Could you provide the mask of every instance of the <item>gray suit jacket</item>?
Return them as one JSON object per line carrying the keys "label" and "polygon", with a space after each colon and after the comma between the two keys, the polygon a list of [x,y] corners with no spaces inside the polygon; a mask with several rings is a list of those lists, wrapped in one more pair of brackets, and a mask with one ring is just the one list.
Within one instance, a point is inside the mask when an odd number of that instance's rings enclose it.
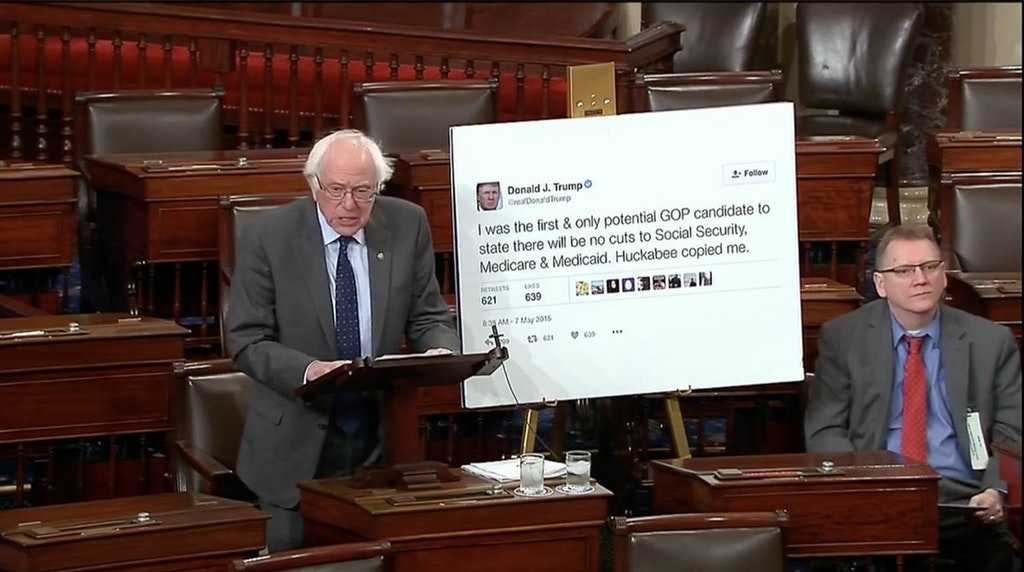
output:
{"label": "gray suit jacket", "polygon": [[[306,367],[314,360],[335,360],[336,356],[333,313],[321,234],[313,200],[305,199],[274,209],[240,234],[227,323],[227,343],[236,367],[258,381],[253,386],[237,467],[240,477],[257,495],[283,507],[295,507],[299,500],[296,482],[313,478],[326,434],[327,418],[324,412],[308,407],[292,393],[301,384]],[[412,351],[422,351],[436,346],[459,350],[459,341],[436,281],[433,248],[424,210],[411,202],[389,197],[378,197],[365,230],[370,278],[373,351],[376,355],[398,353],[403,335]]]}
{"label": "gray suit jacket", "polygon": [[[815,376],[805,414],[805,432],[808,452],[838,452],[885,449],[893,381],[894,356],[890,312],[885,299],[872,302],[857,310],[834,319],[822,327]],[[968,383],[972,384],[986,444],[990,446],[993,440],[1019,440],[1021,436],[1021,377],[1020,356],[1013,337],[1007,328],[951,307],[941,306],[940,350],[950,410],[961,455],[969,462],[969,444],[966,426],[966,412],[968,405]],[[1003,487],[993,456],[979,483],[947,478],[940,480],[940,499],[945,500],[964,499],[986,488]]]}

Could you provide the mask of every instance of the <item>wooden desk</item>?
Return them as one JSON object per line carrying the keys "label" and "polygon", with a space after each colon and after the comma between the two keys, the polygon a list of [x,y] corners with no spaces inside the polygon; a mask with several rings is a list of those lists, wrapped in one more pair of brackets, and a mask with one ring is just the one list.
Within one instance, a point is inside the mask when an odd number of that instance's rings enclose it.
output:
{"label": "wooden desk", "polygon": [[[821,275],[820,271],[813,268],[810,256],[810,242],[830,241],[833,255],[826,275],[834,279],[839,279],[838,252],[840,242],[856,242],[861,250],[865,250],[869,235],[869,220],[875,173],[879,157],[885,150],[876,139],[845,136],[841,137],[814,137],[796,141],[799,237],[804,246],[801,275]],[[419,152],[398,154],[391,186],[398,195],[423,206],[427,212],[436,251],[441,252],[453,251],[453,225],[451,214],[450,177],[448,155]],[[853,280],[863,274],[863,261],[859,260],[855,276],[846,276],[848,284],[857,285]]]}
{"label": "wooden desk", "polygon": [[983,317],[1010,328],[1020,345],[1022,336],[1021,273],[973,273],[947,272],[946,300],[949,305]]}
{"label": "wooden desk", "polygon": [[[544,498],[525,498],[512,495],[515,484],[505,485],[499,498],[480,496],[460,502],[450,499],[450,495],[481,491],[491,488],[492,482],[462,474],[460,481],[444,484],[440,491],[402,492],[391,489],[359,490],[350,487],[348,479],[327,479],[302,482],[300,507],[305,523],[306,545],[320,545],[356,539],[389,540],[392,545],[393,572],[447,570],[501,572],[521,572],[528,557],[531,570],[559,572],[600,570],[600,537],[608,512],[609,491],[598,484],[595,492],[587,495],[567,496],[557,492]],[[415,495],[418,501],[406,505],[392,504],[398,496]]]}
{"label": "wooden desk", "polygon": [[[996,130],[977,131],[940,130],[928,136],[927,157],[929,165],[929,198],[930,224],[939,229],[940,236],[951,236],[953,220],[953,188],[960,185],[1020,183],[1022,166],[1021,145],[1021,132]],[[940,239],[945,261],[953,261],[950,241]]]}
{"label": "wooden desk", "polygon": [[[4,404],[0,424],[0,445],[10,444],[15,451],[18,466],[16,504],[21,504],[25,464],[30,456],[38,454],[49,458],[46,481],[51,493],[54,481],[54,440],[171,431],[170,398],[174,379],[172,363],[184,358],[183,336],[187,331],[170,322],[153,318],[132,318],[123,314],[86,314],[82,315],[49,315],[0,319],[0,333],[27,332],[51,329],[67,329],[71,321],[80,325],[79,333],[63,335],[32,335],[0,339],[0,403]],[[113,496],[118,485],[113,468],[115,447],[110,447],[110,472],[106,495]]]}
{"label": "wooden desk", "polygon": [[829,278],[801,277],[801,309],[803,330],[804,367],[806,372],[814,372],[821,326],[829,320],[859,308],[864,298],[852,287]]}
{"label": "wooden desk", "polygon": [[[219,337],[211,335],[210,323],[215,321],[217,269],[209,264],[217,260],[219,197],[238,194],[253,195],[309,192],[301,173],[308,149],[259,149],[244,151],[227,151],[127,154],[87,157],[86,170],[92,185],[97,189],[97,215],[104,252],[110,261],[107,274],[111,290],[111,309],[124,310],[130,306],[130,283],[137,284],[139,303],[145,313],[180,320],[184,315],[199,319],[196,343],[215,344]],[[190,280],[197,285],[192,296],[182,296],[182,263],[199,262],[200,272]],[[156,263],[173,263],[173,272],[158,280]],[[145,268],[145,281],[133,276],[133,271]],[[161,290],[155,287],[158,283],[170,286]]]}
{"label": "wooden desk", "polygon": [[[72,261],[77,254],[77,195],[75,185],[77,172],[58,165],[25,163],[7,163],[0,161],[0,270],[17,270],[47,268],[61,268],[64,275],[64,288],[52,311],[60,308],[66,299]],[[31,303],[35,306],[47,305],[39,300],[40,292],[35,288],[31,293]]]}
{"label": "wooden desk", "polygon": [[[786,534],[787,556],[795,557],[854,555],[935,553],[938,549],[938,475],[928,465],[904,465],[898,456],[886,451],[851,453],[767,455],[757,456],[678,459],[651,463],[654,485],[654,507],[656,513],[761,511],[788,510],[791,520]],[[832,460],[841,474],[826,476],[790,476],[781,472],[801,468],[818,468],[824,460]],[[726,468],[753,472],[749,478],[719,479],[714,471]]]}
{"label": "wooden desk", "polygon": [[[108,570],[116,567],[119,572],[206,572],[226,569],[233,559],[254,556],[265,543],[265,526],[268,516],[250,504],[206,495],[162,494],[73,504],[0,511],[0,569],[10,572],[45,572],[61,570]],[[32,536],[28,531],[40,527],[62,528],[76,525],[83,526],[88,531],[54,535],[41,538]],[[152,524],[141,525],[132,523],[142,513],[148,513]]]}
{"label": "wooden desk", "polygon": [[[886,150],[877,139],[849,136],[799,138],[796,142],[796,155],[798,210],[798,235],[802,244],[801,276],[825,276],[860,288],[863,280],[865,255],[870,234],[869,223],[874,181],[880,157]],[[842,243],[851,243],[856,247],[854,271],[841,271],[839,261]],[[812,245],[816,242],[827,242],[830,250],[827,268],[823,268],[812,259]]]}

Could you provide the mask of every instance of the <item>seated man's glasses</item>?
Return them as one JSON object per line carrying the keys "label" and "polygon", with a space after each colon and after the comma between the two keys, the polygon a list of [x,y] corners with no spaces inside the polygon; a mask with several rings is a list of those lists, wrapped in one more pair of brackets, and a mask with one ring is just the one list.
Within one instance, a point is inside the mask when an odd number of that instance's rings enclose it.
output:
{"label": "seated man's glasses", "polygon": [[900,265],[888,269],[876,270],[876,272],[884,274],[888,273],[899,279],[909,279],[914,276],[917,269],[920,269],[925,276],[933,276],[943,267],[943,260],[931,260],[916,264]]}
{"label": "seated man's glasses", "polygon": [[324,187],[320,181],[319,177],[315,177],[318,185],[321,191],[333,200],[338,201],[342,200],[346,194],[351,194],[354,201],[362,203],[368,203],[374,200],[379,190],[379,186],[360,186],[352,188],[341,185],[333,185],[329,187]]}

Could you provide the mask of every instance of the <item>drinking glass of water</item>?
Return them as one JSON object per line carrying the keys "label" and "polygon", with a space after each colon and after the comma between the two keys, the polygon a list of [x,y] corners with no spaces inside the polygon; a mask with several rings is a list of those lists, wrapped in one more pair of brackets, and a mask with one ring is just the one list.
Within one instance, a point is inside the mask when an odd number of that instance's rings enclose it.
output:
{"label": "drinking glass of water", "polygon": [[525,496],[543,496],[551,493],[550,489],[545,490],[544,483],[544,458],[542,454],[536,453],[528,453],[520,456],[520,487],[513,492]]}
{"label": "drinking glass of water", "polygon": [[566,479],[564,484],[557,489],[566,494],[582,494],[591,492],[595,489],[590,483],[591,457],[591,452],[584,450],[572,450],[566,452]]}

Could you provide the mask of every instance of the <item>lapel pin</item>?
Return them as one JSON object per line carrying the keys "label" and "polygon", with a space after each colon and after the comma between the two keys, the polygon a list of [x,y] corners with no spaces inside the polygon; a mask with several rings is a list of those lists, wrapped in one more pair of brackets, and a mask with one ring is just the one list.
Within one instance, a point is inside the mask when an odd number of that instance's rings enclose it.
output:
{"label": "lapel pin", "polygon": [[378,251],[376,258],[379,260],[383,260],[384,258],[384,254],[382,251]]}

